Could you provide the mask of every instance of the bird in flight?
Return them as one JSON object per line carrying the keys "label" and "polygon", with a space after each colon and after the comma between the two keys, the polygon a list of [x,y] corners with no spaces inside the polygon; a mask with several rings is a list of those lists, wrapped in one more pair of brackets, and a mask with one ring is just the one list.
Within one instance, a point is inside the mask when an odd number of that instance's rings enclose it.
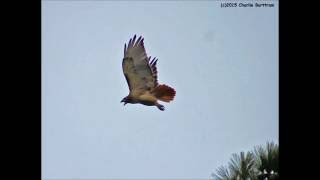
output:
{"label": "bird in flight", "polygon": [[159,85],[157,78],[157,71],[156,64],[158,59],[154,57],[151,61],[151,56],[148,57],[144,46],[144,39],[141,35],[136,41],[136,34],[134,37],[129,40],[128,47],[125,43],[124,48],[124,57],[122,63],[123,72],[129,88],[129,95],[125,97],[120,101],[125,105],[128,103],[135,104],[139,103],[148,106],[156,106],[159,110],[164,111],[164,106],[158,103],[158,100],[165,102],[169,102],[173,100],[175,96],[176,92],[173,88],[163,84]]}

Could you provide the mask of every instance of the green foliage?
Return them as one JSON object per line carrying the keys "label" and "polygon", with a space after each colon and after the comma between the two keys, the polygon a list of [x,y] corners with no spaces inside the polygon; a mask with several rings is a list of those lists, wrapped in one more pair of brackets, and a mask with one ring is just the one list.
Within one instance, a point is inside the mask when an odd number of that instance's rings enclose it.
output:
{"label": "green foliage", "polygon": [[218,167],[216,175],[214,172],[212,175],[215,180],[266,180],[264,179],[271,180],[279,180],[279,146],[272,142],[271,143],[267,142],[266,146],[256,146],[253,151],[246,152],[240,152],[240,154],[232,154],[232,159],[231,157],[229,164],[228,162],[228,167],[222,166]]}
{"label": "green foliage", "polygon": [[266,179],[264,178],[273,179],[277,179],[279,175],[279,149],[278,145],[272,142],[270,144],[268,141],[265,147],[261,146],[258,146],[254,148],[254,152],[256,161],[256,166],[260,173],[261,174],[262,174],[260,179]]}
{"label": "green foliage", "polygon": [[232,178],[231,174],[227,167],[221,166],[217,169],[217,174],[213,174],[212,176],[216,178],[218,180],[231,180]]}

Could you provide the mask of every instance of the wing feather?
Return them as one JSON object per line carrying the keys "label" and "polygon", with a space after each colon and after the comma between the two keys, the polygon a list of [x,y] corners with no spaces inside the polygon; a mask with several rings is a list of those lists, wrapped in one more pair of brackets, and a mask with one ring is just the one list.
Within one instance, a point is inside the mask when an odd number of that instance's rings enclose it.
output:
{"label": "wing feather", "polygon": [[131,39],[129,41],[128,46],[124,45],[124,56],[122,64],[124,74],[129,87],[129,91],[136,90],[150,90],[154,88],[158,85],[157,82],[157,71],[156,67],[157,59],[155,58],[150,62],[151,57],[147,57],[145,49],[143,39],[140,35],[136,42],[136,35]]}

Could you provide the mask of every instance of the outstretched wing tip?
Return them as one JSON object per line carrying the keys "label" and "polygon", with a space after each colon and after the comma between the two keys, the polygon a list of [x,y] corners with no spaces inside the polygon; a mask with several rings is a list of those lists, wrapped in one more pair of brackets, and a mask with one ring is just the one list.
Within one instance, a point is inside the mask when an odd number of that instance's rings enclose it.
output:
{"label": "outstretched wing tip", "polygon": [[[145,90],[156,87],[158,84],[157,78],[156,57],[152,58],[151,56],[147,56],[145,49],[144,42],[144,38],[142,35],[138,35],[134,34],[134,36],[130,39],[128,44],[125,43],[125,52],[123,62],[123,71],[125,75],[130,91],[134,89],[143,87]],[[125,57],[131,57],[129,59]]]}

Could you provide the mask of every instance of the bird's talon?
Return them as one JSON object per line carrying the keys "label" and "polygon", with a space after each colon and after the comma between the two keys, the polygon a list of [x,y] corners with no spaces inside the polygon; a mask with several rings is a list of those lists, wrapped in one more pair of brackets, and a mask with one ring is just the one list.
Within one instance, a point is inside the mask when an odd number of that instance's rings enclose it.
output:
{"label": "bird's talon", "polygon": [[160,109],[158,110],[164,111],[165,109],[166,108],[162,105],[161,105],[156,106]]}

